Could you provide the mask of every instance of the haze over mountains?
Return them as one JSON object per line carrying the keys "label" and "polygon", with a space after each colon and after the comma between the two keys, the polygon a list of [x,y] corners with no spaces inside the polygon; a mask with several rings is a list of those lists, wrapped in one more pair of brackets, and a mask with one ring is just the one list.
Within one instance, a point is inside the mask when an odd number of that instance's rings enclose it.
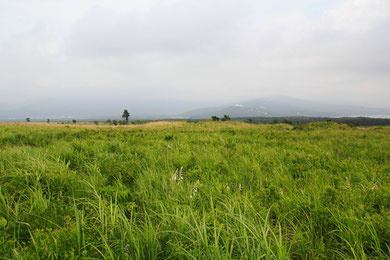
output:
{"label": "haze over mountains", "polygon": [[115,119],[120,117],[124,109],[128,109],[131,114],[131,119],[154,119],[163,118],[190,110],[211,105],[211,102],[170,99],[146,100],[132,98],[122,96],[122,97],[107,96],[105,97],[93,97],[89,98],[79,97],[63,97],[48,99],[44,99],[32,102],[24,102],[9,104],[0,103],[0,120],[19,120],[28,117],[45,120],[48,118],[64,119],[68,118],[83,119]]}
{"label": "haze over mountains", "polygon": [[231,117],[283,117],[296,116],[319,117],[331,117],[354,116],[388,117],[390,114],[390,108],[375,108],[345,105],[340,105],[324,102],[318,102],[282,96],[272,96],[274,97],[261,98],[250,100],[240,102],[226,106],[215,107],[209,108],[205,108],[189,111],[183,114],[184,117],[193,118],[208,118],[213,115],[222,116],[225,114]]}
{"label": "haze over mountains", "polygon": [[174,99],[146,100],[119,98],[109,98],[104,100],[96,99],[86,100],[81,98],[77,99],[59,99],[41,100],[38,102],[15,104],[0,104],[0,120],[11,121],[18,121],[23,120],[27,117],[37,120],[56,119],[60,120],[73,119],[94,119],[98,120],[113,119],[119,119],[123,109],[128,109],[131,114],[131,119],[207,119],[214,115],[219,116],[228,115],[232,117],[282,117],[297,116],[320,117],[336,117],[363,116],[383,118],[390,118],[390,108],[376,108],[345,105],[337,105],[332,103],[311,101],[283,96],[273,96],[249,100],[237,100],[237,102],[224,103],[207,100],[201,101],[178,100]]}

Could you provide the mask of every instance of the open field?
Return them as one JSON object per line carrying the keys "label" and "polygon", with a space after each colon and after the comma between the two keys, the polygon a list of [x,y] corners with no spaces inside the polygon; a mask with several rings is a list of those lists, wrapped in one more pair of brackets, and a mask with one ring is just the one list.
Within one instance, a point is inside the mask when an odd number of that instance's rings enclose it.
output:
{"label": "open field", "polygon": [[120,126],[69,125],[38,123],[0,123],[0,259],[89,259],[93,258],[130,259],[178,259],[183,258],[206,259],[290,259],[334,258],[361,259],[371,258],[389,259],[390,252],[390,127],[355,128],[330,122],[312,123],[298,127],[283,124],[267,125],[255,125],[236,122],[159,122],[142,125]]}

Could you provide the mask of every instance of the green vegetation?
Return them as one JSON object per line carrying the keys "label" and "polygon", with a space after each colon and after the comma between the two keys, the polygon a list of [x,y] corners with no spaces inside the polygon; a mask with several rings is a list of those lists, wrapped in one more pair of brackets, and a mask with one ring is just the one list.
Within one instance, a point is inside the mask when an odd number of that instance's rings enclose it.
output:
{"label": "green vegetation", "polygon": [[222,119],[221,117],[221,121],[230,121],[231,119],[228,115],[224,115]]}
{"label": "green vegetation", "polygon": [[313,123],[296,127],[284,124],[259,125],[236,122],[196,122],[159,122],[140,125],[121,126],[69,124],[0,124],[0,259],[88,259],[92,258],[131,259],[178,259],[182,258],[205,259],[272,259],[365,258],[389,259],[390,252],[390,127],[355,128],[331,122]]}
{"label": "green vegetation", "polygon": [[220,121],[220,118],[217,116],[213,116],[211,117],[212,121]]}

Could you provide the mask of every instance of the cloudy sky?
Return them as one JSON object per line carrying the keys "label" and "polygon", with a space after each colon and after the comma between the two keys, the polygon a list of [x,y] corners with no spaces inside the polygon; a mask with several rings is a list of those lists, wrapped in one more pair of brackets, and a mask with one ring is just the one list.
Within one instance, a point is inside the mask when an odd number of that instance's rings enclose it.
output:
{"label": "cloudy sky", "polygon": [[117,96],[144,99],[172,98],[185,100],[206,99],[226,101],[274,95],[282,95],[310,99],[369,106],[390,107],[390,0],[154,0],[0,0],[0,102],[7,103],[25,102],[58,96],[73,97]]}

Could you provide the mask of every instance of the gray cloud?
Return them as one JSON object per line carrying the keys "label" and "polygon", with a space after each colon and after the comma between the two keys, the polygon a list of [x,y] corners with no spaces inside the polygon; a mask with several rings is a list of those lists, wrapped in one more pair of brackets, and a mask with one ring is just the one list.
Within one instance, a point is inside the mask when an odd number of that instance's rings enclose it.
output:
{"label": "gray cloud", "polygon": [[[115,92],[119,95],[143,98],[210,98],[218,100],[232,100],[258,96],[281,94],[305,98],[326,99],[341,103],[388,106],[389,89],[390,54],[387,49],[390,44],[390,3],[385,0],[353,0],[327,1],[317,0],[283,1],[250,1],[219,0],[197,1],[172,0],[168,1],[142,1],[131,3],[124,1],[85,1],[77,14],[68,17],[77,1],[61,1],[61,8],[42,4],[37,7],[31,6],[31,11],[24,9],[30,23],[16,23],[14,31],[9,25],[0,39],[0,91],[4,93],[0,98],[0,102],[29,99],[59,95],[102,95]],[[0,22],[15,22],[10,14],[19,13],[20,7],[16,8],[7,0],[7,14]],[[58,19],[52,14],[56,12],[61,13]],[[43,7],[48,7],[50,11],[43,11]]]}
{"label": "gray cloud", "polygon": [[242,18],[238,2],[222,1],[215,1],[213,5],[208,1],[182,1],[172,5],[159,4],[147,12],[139,13],[132,13],[121,16],[109,9],[95,7],[77,22],[69,41],[70,54],[81,56],[114,56],[148,52],[180,53],[185,52],[200,52],[205,51],[212,52],[219,51],[234,42],[240,31],[238,24]]}

